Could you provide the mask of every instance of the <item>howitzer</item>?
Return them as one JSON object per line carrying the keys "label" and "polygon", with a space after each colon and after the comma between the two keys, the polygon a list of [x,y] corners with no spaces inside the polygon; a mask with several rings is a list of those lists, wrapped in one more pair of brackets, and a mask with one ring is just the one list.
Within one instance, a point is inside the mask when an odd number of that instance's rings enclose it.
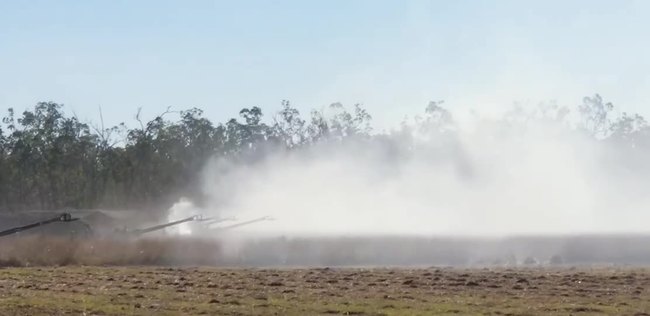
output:
{"label": "howitzer", "polygon": [[237,219],[234,217],[230,217],[226,218],[214,218],[205,220],[205,223],[203,223],[207,226],[228,221],[234,221]]}
{"label": "howitzer", "polygon": [[34,228],[57,222],[70,222],[79,220],[79,218],[73,218],[71,214],[67,213],[63,213],[58,216],[50,219],[26,225],[13,228],[6,230],[0,232],[0,237],[11,235],[17,233]]}
{"label": "howitzer", "polygon": [[269,221],[274,220],[272,217],[268,216],[264,216],[259,218],[247,221],[234,224],[228,226],[218,227],[211,228],[214,230],[218,230],[220,231],[233,229],[242,226],[248,225],[259,222],[265,221]]}
{"label": "howitzer", "polygon": [[164,229],[165,228],[177,225],[188,222],[197,221],[205,221],[214,220],[211,218],[204,218],[200,215],[196,215],[187,218],[167,223],[145,228],[128,231],[126,232],[132,235],[139,236],[151,232]]}

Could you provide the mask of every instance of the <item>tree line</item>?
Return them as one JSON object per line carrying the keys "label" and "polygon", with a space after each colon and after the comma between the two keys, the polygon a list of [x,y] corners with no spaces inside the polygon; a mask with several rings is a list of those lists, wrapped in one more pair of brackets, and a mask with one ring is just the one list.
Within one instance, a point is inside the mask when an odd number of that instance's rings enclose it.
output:
{"label": "tree line", "polygon": [[263,122],[263,114],[259,106],[240,110],[238,118],[233,118],[224,123],[215,124],[203,116],[202,110],[195,108],[182,111],[167,111],[146,122],[142,121],[139,110],[136,116],[137,127],[129,128],[124,124],[107,128],[80,121],[77,117],[64,115],[63,105],[52,102],[41,102],[19,115],[9,109],[0,126],[0,211],[51,210],[67,208],[84,209],[94,208],[115,209],[167,210],[181,196],[188,197],[200,204],[201,195],[199,174],[207,160],[213,157],[226,157],[239,160],[255,159],[271,148],[291,149],[315,143],[324,138],[341,138],[369,133],[369,114],[358,105],[350,112],[338,103],[330,106],[337,111],[334,116],[326,118],[322,111],[313,111],[309,121],[305,121],[288,101],[283,101],[281,110],[273,116],[271,122]]}
{"label": "tree line", "polygon": [[[418,134],[433,137],[444,137],[457,131],[457,124],[449,111],[439,102],[431,102],[422,114],[410,122],[405,122],[399,130],[388,132],[374,132],[371,126],[371,115],[358,104],[349,109],[337,102],[322,110],[313,110],[305,117],[287,101],[283,101],[279,111],[265,119],[261,107],[243,108],[237,117],[222,123],[214,123],[203,116],[202,110],[196,108],[180,111],[165,111],[149,121],[142,121],[139,111],[136,116],[136,127],[130,128],[123,124],[106,128],[65,114],[63,105],[52,102],[40,102],[30,109],[18,114],[9,108],[0,125],[0,211],[13,212],[25,210],[92,209],[136,209],[144,211],[165,211],[181,197],[187,197],[199,205],[203,199],[200,178],[201,171],[209,159],[218,157],[250,164],[272,151],[281,150],[291,151],[327,142],[335,145],[350,140],[372,142],[382,142],[389,138],[410,144]],[[598,94],[584,99],[574,112],[578,119],[573,123],[569,118],[570,109],[552,104],[543,105],[529,112],[517,107],[500,119],[511,124],[527,120],[550,121],[586,135],[595,141],[606,141],[624,145],[628,148],[647,148],[650,144],[649,127],[641,115],[624,113],[614,117],[612,104],[604,101]]]}

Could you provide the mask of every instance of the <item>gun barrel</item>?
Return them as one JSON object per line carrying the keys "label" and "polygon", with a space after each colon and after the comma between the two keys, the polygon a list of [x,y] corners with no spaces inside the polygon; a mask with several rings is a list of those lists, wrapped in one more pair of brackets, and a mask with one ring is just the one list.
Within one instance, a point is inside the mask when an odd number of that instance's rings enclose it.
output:
{"label": "gun barrel", "polygon": [[208,226],[211,225],[228,221],[233,221],[237,219],[233,217],[229,217],[228,218],[210,219],[204,224]]}
{"label": "gun barrel", "polygon": [[192,221],[197,221],[201,220],[201,216],[192,216],[187,218],[167,223],[154,226],[150,227],[131,231],[131,234],[138,235],[138,236],[147,233],[163,229],[168,227],[173,226]]}
{"label": "gun barrel", "polygon": [[238,223],[223,227],[219,227],[213,228],[216,230],[228,230],[239,227],[259,222],[263,221],[272,220],[270,217],[266,216],[243,222]]}
{"label": "gun barrel", "polygon": [[78,218],[74,218],[68,213],[63,213],[59,215],[59,216],[45,220],[30,224],[13,228],[6,230],[0,232],[0,237],[9,235],[41,226],[56,222],[69,222],[78,220]]}

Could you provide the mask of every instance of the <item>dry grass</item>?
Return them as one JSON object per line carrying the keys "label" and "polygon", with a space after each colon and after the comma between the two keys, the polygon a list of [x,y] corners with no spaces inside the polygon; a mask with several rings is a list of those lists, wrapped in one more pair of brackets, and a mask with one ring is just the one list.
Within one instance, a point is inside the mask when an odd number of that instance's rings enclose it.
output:
{"label": "dry grass", "polygon": [[247,269],[144,267],[154,265],[184,265],[203,266],[224,264],[224,260],[218,256],[220,247],[216,241],[193,239],[139,239],[135,240],[73,239],[38,236],[17,236],[0,240],[0,282],[0,315],[333,315],[646,315],[650,315],[650,270],[639,268],[592,268],[398,269],[381,268],[377,269]]}
{"label": "dry grass", "polygon": [[0,268],[0,315],[630,315],[645,315],[650,309],[650,271],[642,269],[434,269],[296,269],[272,270],[248,269],[118,267],[49,267],[45,268]]}
{"label": "dry grass", "polygon": [[15,238],[7,238],[0,240],[0,266],[28,267],[33,266],[101,265],[213,265],[218,263],[219,244],[215,241],[192,239],[138,239],[134,240],[104,239],[74,239],[57,237],[37,236],[27,236]]}

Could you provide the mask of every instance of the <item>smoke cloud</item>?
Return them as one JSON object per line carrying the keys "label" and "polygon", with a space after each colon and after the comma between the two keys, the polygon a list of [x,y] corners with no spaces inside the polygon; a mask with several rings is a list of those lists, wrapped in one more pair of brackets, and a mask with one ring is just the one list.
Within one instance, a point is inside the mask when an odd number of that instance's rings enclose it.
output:
{"label": "smoke cloud", "polygon": [[511,113],[503,119],[473,118],[467,125],[452,122],[443,110],[405,125],[401,129],[386,134],[322,142],[296,150],[274,150],[252,163],[240,163],[215,159],[204,170],[204,190],[211,199],[208,209],[218,216],[246,219],[269,215],[277,220],[243,227],[238,231],[265,235],[302,236],[420,235],[425,236],[500,236],[529,234],[648,233],[646,224],[650,217],[645,207],[650,201],[642,188],[648,187],[648,168],[641,162],[648,154],[646,150],[625,143],[593,137],[587,131],[558,118],[561,113],[543,114]]}

